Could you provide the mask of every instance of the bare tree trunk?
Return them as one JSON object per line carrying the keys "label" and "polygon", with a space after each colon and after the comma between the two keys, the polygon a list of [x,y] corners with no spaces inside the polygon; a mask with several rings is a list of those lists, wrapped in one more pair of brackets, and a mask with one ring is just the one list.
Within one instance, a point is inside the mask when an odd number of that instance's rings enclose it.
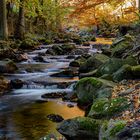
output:
{"label": "bare tree trunk", "polygon": [[16,29],[15,36],[16,38],[21,40],[24,39],[25,33],[25,22],[24,9],[24,0],[20,0],[19,14],[17,28]]}
{"label": "bare tree trunk", "polygon": [[4,0],[0,0],[0,39],[2,39],[3,40],[8,38],[7,22],[6,9],[6,1]]}

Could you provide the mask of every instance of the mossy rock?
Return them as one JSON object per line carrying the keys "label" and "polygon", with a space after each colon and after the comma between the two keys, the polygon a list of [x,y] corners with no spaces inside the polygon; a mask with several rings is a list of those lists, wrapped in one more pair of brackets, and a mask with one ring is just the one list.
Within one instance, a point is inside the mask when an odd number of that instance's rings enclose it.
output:
{"label": "mossy rock", "polygon": [[136,65],[138,66],[132,66],[131,69],[132,73],[135,78],[140,78],[140,65]]}
{"label": "mossy rock", "polygon": [[69,66],[75,67],[79,67],[83,64],[85,63],[86,59],[86,57],[85,59],[82,55],[81,57],[76,58],[74,61],[70,62]]}
{"label": "mossy rock", "polygon": [[105,55],[101,54],[96,54],[87,59],[87,60],[82,66],[81,64],[79,71],[81,72],[85,72],[83,73],[88,72],[94,70],[99,67],[99,66],[103,64],[108,60],[109,60],[109,57]]}
{"label": "mossy rock", "polygon": [[105,74],[113,74],[115,72],[124,65],[127,64],[133,66],[137,65],[137,63],[136,59],[132,57],[129,57],[125,59],[113,58],[110,59],[102,65],[101,65],[97,71],[96,75],[99,76],[101,76]]}
{"label": "mossy rock", "polygon": [[115,82],[119,82],[125,79],[132,79],[133,78],[131,70],[131,66],[129,65],[125,65],[123,66],[113,74],[113,79]]}
{"label": "mossy rock", "polygon": [[55,55],[66,55],[70,53],[74,48],[75,50],[75,45],[73,44],[65,44],[61,45],[57,44],[55,45],[53,45],[52,48],[48,49],[46,53],[48,54]]}
{"label": "mossy rock", "polygon": [[81,105],[88,104],[92,103],[93,99],[99,98],[98,97],[98,93],[101,89],[102,91],[102,88],[110,87],[114,87],[116,85],[113,82],[97,78],[85,77],[87,78],[83,78],[80,80],[79,81],[76,85],[75,90],[75,92],[78,98],[78,100]]}
{"label": "mossy rock", "polygon": [[113,81],[112,75],[110,74],[105,74],[103,75],[99,78],[111,81]]}
{"label": "mossy rock", "polygon": [[113,74],[113,80],[117,82],[119,82],[125,79],[139,79],[140,77],[140,65],[135,66],[125,65],[123,66],[117,71]]}
{"label": "mossy rock", "polygon": [[64,121],[59,125],[57,129],[59,133],[60,133],[65,136],[68,140],[98,140],[100,127],[102,122],[98,120],[95,120],[91,118],[85,117],[76,117],[78,118],[69,119]]}
{"label": "mossy rock", "polygon": [[34,49],[37,44],[38,46],[39,42],[36,40],[34,40],[30,38],[26,38],[26,39],[22,41],[21,45],[19,46],[21,50],[22,49]]}
{"label": "mossy rock", "polygon": [[125,127],[126,125],[126,121],[120,120],[112,120],[108,121],[105,121],[102,125],[100,131],[100,133],[99,140],[119,140],[117,138],[117,134],[122,131]]}
{"label": "mossy rock", "polygon": [[122,57],[124,53],[133,48],[134,44],[133,46],[134,41],[134,37],[128,34],[126,35],[121,39],[117,42],[115,42],[112,46],[112,56],[120,58]]}
{"label": "mossy rock", "polygon": [[101,99],[97,99],[93,104],[88,115],[90,117],[98,119],[106,118],[108,119],[127,109],[128,109],[129,105],[129,103],[126,98],[120,98],[110,99],[110,100],[106,98],[101,98],[103,99],[99,98]]}

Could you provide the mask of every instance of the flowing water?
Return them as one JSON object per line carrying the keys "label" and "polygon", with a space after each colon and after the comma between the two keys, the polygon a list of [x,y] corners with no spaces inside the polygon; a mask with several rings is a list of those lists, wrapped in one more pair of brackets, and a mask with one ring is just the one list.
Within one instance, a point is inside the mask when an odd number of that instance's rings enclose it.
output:
{"label": "flowing water", "polygon": [[[20,89],[15,89],[0,98],[0,140],[39,140],[49,134],[54,134],[57,136],[61,136],[56,130],[57,123],[52,122],[48,120],[47,115],[52,114],[57,114],[61,115],[65,119],[73,118],[77,116],[84,116],[84,111],[83,111],[77,107],[76,103],[72,103],[75,107],[70,108],[66,105],[70,104],[68,102],[64,102],[60,99],[50,99],[45,102],[41,103],[37,102],[38,100],[42,100],[41,96],[48,93],[57,93],[57,92],[61,93],[65,92],[69,93],[72,92],[74,83],[78,81],[78,77],[52,77],[51,75],[60,71],[68,69],[70,61],[73,59],[67,59],[67,56],[43,56],[44,62],[38,62],[33,59],[35,57],[40,53],[44,53],[47,49],[48,46],[41,46],[41,50],[36,50],[28,53],[29,60],[17,64],[19,68],[18,72],[14,74],[4,74],[9,80],[20,79],[24,81],[24,86]],[[91,49],[93,48],[88,48]],[[45,100],[47,99],[42,99]]]}
{"label": "flowing water", "polygon": [[48,120],[47,115],[52,114],[57,114],[61,115],[65,119],[72,118],[78,116],[83,116],[85,112],[78,108],[76,104],[73,102],[74,107],[70,108],[66,105],[70,104],[68,102],[64,102],[60,99],[50,99],[46,102],[40,103],[36,102],[41,99],[42,101],[41,95],[49,93],[55,93],[59,92],[60,93],[66,92],[68,93],[73,91],[72,86],[78,79],[78,77],[51,77],[52,74],[59,72],[68,68],[70,60],[65,58],[68,56],[44,56],[45,62],[36,62],[33,58],[38,55],[38,53],[47,51],[44,48],[40,50],[38,50],[28,53],[29,60],[18,64],[19,70],[16,74],[4,74],[9,80],[20,79],[24,81],[24,86],[20,89],[15,89],[0,98],[0,140],[38,140],[43,137],[47,135],[52,133],[58,136],[60,135],[56,130],[57,123],[52,122]]}

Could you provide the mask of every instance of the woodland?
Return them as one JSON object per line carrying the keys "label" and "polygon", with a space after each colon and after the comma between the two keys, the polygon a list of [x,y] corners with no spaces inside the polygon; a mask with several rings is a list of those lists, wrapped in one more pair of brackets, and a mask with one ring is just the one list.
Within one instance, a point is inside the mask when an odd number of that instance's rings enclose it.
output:
{"label": "woodland", "polygon": [[0,140],[140,140],[140,55],[140,0],[0,0]]}

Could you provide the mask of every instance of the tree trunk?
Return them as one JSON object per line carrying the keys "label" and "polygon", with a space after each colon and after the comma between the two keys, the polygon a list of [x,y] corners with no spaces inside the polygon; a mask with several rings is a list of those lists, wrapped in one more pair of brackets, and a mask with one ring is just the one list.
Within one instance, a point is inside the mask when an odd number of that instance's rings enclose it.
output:
{"label": "tree trunk", "polygon": [[18,39],[23,40],[25,35],[25,22],[24,9],[24,0],[20,0],[19,14],[17,28],[16,27],[15,37]]}
{"label": "tree trunk", "polygon": [[6,1],[4,0],[0,0],[0,39],[2,39],[3,40],[8,38],[7,22],[6,9]]}
{"label": "tree trunk", "polygon": [[140,0],[138,0],[138,4],[139,14],[140,12]]}

